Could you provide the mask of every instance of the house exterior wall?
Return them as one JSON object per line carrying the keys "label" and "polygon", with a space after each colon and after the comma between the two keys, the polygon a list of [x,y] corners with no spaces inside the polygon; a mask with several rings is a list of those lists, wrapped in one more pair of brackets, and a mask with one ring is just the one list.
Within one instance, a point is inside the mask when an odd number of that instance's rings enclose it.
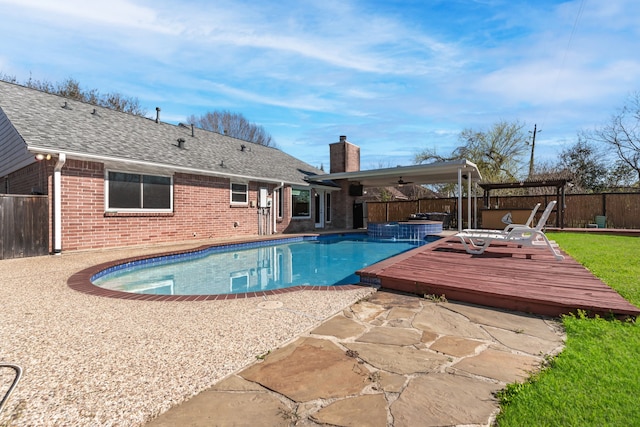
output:
{"label": "house exterior wall", "polygon": [[[311,200],[310,204],[311,218],[291,218],[291,188],[287,186],[285,193],[285,218],[287,222],[282,224],[282,228],[278,227],[278,231],[282,231],[286,233],[297,233],[319,231],[315,226],[316,224],[316,220],[314,216],[315,210],[315,199],[316,191],[311,188]],[[331,218],[333,219],[329,222],[324,222],[324,226],[322,230],[340,229],[336,225],[335,217],[341,215],[333,204],[334,191],[332,195]]]}
{"label": "house exterior wall", "polygon": [[[27,151],[25,142],[13,126],[4,111],[0,107],[0,177],[3,177],[34,162],[34,155]],[[1,189],[0,191],[5,191]]]}
{"label": "house exterior wall", "polygon": [[47,189],[47,177],[50,175],[53,168],[53,160],[39,162],[35,162],[5,176],[0,177],[0,193],[5,194],[17,194],[21,195],[44,194],[48,194]]}
{"label": "house exterior wall", "polygon": [[[104,212],[105,193],[104,168],[101,163],[68,161],[63,169],[62,188],[62,250],[76,250],[178,241],[183,241],[258,234],[258,209],[250,205],[234,206],[230,204],[230,180],[226,178],[176,173],[173,178],[173,213]],[[276,185],[253,182],[248,183],[248,201],[257,202],[259,187],[268,187],[270,194]]]}
{"label": "house exterior wall", "polygon": [[[226,178],[179,173],[173,174],[173,212],[168,213],[120,212],[105,212],[105,168],[102,163],[73,160],[68,160],[61,171],[62,251],[68,251],[128,246],[146,244],[219,238],[247,235],[259,235],[259,218],[257,205],[259,188],[267,188],[270,196],[277,185],[257,182],[248,182],[248,204],[240,206],[230,205],[230,179]],[[53,164],[35,163],[8,176],[11,194],[29,194],[37,181],[43,179],[46,194],[50,194],[50,252],[53,248],[53,211],[54,195],[51,187]],[[283,218],[276,218],[276,233],[314,231],[314,219],[291,219],[291,193],[289,187],[285,187],[283,193]],[[273,223],[273,218],[269,217],[269,231]]]}
{"label": "house exterior wall", "polygon": [[[271,197],[276,184],[248,182],[248,196],[249,204],[241,206],[230,205],[230,178],[180,173],[173,174],[173,212],[166,213],[140,212],[105,212],[105,166],[101,163],[68,159],[61,171],[62,251],[69,251],[129,246],[147,244],[207,239],[259,234],[258,196],[260,187],[266,187]],[[4,179],[8,180],[11,194],[30,194],[36,187],[50,196],[50,253],[54,246],[53,226],[54,194],[52,174],[55,159],[35,163],[0,179],[0,188],[4,189]],[[276,218],[275,233],[315,232],[315,218],[291,219],[291,188],[286,185],[283,189],[283,218]],[[343,210],[342,192],[332,192],[332,221],[325,224],[324,230],[351,228],[345,220],[343,212],[351,215],[351,206]],[[268,230],[272,230],[274,218],[270,217]],[[311,212],[315,211],[311,197]]]}
{"label": "house exterior wall", "polygon": [[336,215],[332,225],[337,229],[354,229],[353,212],[353,205],[356,198],[349,196],[349,187],[350,183],[346,180],[342,180],[335,182],[341,187],[341,191],[334,192],[333,203],[335,211],[341,214]]}

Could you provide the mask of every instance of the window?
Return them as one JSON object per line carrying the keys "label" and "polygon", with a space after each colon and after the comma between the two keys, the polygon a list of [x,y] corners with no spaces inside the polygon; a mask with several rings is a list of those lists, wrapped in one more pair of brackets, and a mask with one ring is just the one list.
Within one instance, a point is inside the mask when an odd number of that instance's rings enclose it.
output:
{"label": "window", "polygon": [[246,205],[248,201],[248,185],[246,184],[235,183],[231,183],[231,204],[239,204]]}
{"label": "window", "polygon": [[139,210],[172,211],[172,178],[165,176],[159,176],[136,174],[120,172],[108,172],[107,196],[107,210]]}
{"label": "window", "polygon": [[325,196],[325,221],[327,222],[331,222],[331,193],[327,192]]}
{"label": "window", "polygon": [[284,201],[283,196],[284,196],[283,192],[283,188],[281,188],[276,191],[276,197],[277,201],[276,208],[276,217],[280,219],[283,217],[284,207]]}
{"label": "window", "polygon": [[230,274],[230,286],[229,288],[230,292],[245,292],[249,290],[250,285],[249,278],[249,274],[245,272],[235,272]]}
{"label": "window", "polygon": [[292,188],[291,192],[292,196],[291,195],[292,217],[295,218],[310,218],[310,190],[294,189]]}

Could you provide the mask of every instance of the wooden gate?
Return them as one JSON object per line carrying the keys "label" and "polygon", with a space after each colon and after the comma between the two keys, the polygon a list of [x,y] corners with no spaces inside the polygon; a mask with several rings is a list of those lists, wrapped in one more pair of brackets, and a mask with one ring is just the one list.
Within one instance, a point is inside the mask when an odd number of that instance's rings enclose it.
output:
{"label": "wooden gate", "polygon": [[49,253],[49,209],[47,196],[13,195],[0,195],[0,259],[4,259],[35,256],[45,255]]}

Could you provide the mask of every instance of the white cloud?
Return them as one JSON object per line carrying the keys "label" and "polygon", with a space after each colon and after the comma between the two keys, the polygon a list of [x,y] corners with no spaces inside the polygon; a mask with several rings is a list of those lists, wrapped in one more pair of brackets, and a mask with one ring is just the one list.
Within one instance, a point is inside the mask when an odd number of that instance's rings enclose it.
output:
{"label": "white cloud", "polygon": [[58,15],[74,19],[65,21],[63,25],[82,25],[99,23],[105,25],[111,25],[129,27],[163,33],[175,33],[179,32],[172,26],[168,26],[158,20],[157,12],[152,8],[141,6],[126,0],[111,0],[107,2],[94,2],[88,3],[83,0],[52,1],[48,0],[4,0],[0,2],[17,7],[30,9],[34,13],[41,16]]}
{"label": "white cloud", "polygon": [[121,91],[163,108],[163,118],[173,118],[220,108],[242,112],[250,120],[268,124],[285,141],[306,141],[305,148],[345,133],[358,142],[371,141],[366,150],[375,150],[377,157],[407,152],[392,145],[401,139],[409,147],[433,146],[450,147],[463,127],[483,128],[500,119],[515,119],[538,124],[548,116],[548,139],[558,141],[584,126],[606,117],[627,92],[640,89],[640,63],[635,52],[640,29],[640,2],[633,0],[584,1],[584,9],[569,43],[581,0],[560,3],[550,0],[523,2],[469,2],[403,3],[344,0],[262,2],[253,0],[218,0],[211,2],[152,0],[120,0],[98,3],[80,1],[0,0],[0,15],[4,18],[0,38],[13,40],[1,48],[0,71],[23,70],[36,78],[57,80],[71,75],[89,87]]}

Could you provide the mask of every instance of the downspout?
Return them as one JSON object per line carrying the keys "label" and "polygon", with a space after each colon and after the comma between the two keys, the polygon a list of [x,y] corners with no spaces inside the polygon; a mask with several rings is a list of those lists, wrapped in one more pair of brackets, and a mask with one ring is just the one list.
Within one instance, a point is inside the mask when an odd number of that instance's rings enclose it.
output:
{"label": "downspout", "polygon": [[[278,196],[277,191],[284,188],[284,182],[281,182],[278,186],[274,188],[272,194],[273,194],[272,199],[271,209],[272,225],[272,234],[276,234],[277,232],[276,228],[277,224],[277,206],[280,201],[276,199]],[[282,195],[284,197],[284,191]]]}
{"label": "downspout", "polygon": [[54,201],[53,219],[54,227],[54,245],[53,250],[54,254],[59,255],[61,252],[62,219],[61,206],[61,170],[66,162],[66,153],[59,153],[58,159],[54,169],[53,183]]}

